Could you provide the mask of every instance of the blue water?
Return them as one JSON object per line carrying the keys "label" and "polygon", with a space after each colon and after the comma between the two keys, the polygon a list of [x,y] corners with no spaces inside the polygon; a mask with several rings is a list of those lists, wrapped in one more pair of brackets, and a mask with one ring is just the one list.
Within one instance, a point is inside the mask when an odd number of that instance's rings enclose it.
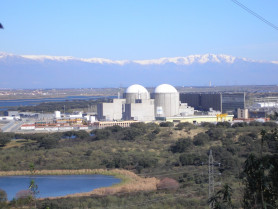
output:
{"label": "blue water", "polygon": [[91,190],[102,187],[106,187],[110,186],[114,184],[120,183],[121,180],[116,178],[112,176],[100,175],[48,175],[44,176],[12,176],[0,177],[0,189],[4,190],[7,194],[9,201],[16,197],[16,193],[23,190],[28,190],[29,185],[32,178],[38,186],[39,195],[38,193],[37,197],[39,198],[64,196],[70,194],[93,191]]}
{"label": "blue water", "polygon": [[106,97],[102,96],[68,96],[66,97],[54,98],[50,98],[32,99],[25,99],[7,100],[0,100],[0,111],[4,111],[8,109],[7,107],[30,106],[34,106],[44,102],[61,102],[65,101],[82,100],[93,100],[103,98],[116,98],[116,96],[110,96]]}

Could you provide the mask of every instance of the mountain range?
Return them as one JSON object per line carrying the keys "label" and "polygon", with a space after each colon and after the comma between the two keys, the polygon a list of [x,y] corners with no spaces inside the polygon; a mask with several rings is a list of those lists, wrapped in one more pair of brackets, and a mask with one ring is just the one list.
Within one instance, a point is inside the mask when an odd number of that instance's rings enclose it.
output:
{"label": "mountain range", "polygon": [[92,88],[115,87],[125,87],[136,83],[148,87],[152,87],[163,83],[167,83],[176,86],[208,86],[210,82],[213,85],[266,85],[277,84],[278,70],[278,61],[259,61],[220,54],[220,55],[213,54],[193,55],[183,57],[163,58],[147,60],[113,60],[101,58],[79,58],[64,56],[30,55],[16,55],[1,52],[0,55],[0,88]]}

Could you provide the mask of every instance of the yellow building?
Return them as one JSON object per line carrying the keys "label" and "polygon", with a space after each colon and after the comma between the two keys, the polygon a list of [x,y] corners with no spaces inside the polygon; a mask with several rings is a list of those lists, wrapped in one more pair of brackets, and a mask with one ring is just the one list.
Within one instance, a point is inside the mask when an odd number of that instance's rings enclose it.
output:
{"label": "yellow building", "polygon": [[96,128],[102,128],[114,126],[118,125],[116,126],[126,127],[130,127],[130,124],[134,123],[138,123],[140,121],[100,121],[98,122],[94,122],[93,126]]}
{"label": "yellow building", "polygon": [[185,117],[180,116],[172,117],[167,117],[163,119],[168,122],[187,122],[195,124],[199,124],[205,122],[209,122],[214,123],[227,121],[228,122],[232,122],[233,120],[234,115],[220,114],[218,115],[202,115],[184,116]]}

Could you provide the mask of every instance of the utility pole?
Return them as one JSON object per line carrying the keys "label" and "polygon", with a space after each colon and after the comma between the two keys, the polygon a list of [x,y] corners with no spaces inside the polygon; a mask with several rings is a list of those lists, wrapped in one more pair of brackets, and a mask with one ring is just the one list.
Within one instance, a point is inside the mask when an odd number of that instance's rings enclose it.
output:
{"label": "utility pole", "polygon": [[[212,153],[212,150],[210,150],[209,159],[208,165],[209,169],[209,200],[214,194],[214,161]],[[211,209],[213,205],[210,205]]]}

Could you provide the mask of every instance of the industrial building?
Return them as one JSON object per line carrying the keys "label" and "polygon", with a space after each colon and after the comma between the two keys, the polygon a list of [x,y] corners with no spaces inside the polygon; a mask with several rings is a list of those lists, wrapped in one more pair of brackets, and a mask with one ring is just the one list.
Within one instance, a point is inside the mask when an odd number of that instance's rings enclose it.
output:
{"label": "industrial building", "polygon": [[162,84],[156,87],[150,98],[150,94],[146,88],[137,84],[135,84],[128,87],[123,95],[123,99],[113,99],[113,103],[106,103],[98,104],[97,108],[98,116],[98,120],[103,121],[135,120],[138,121],[153,121],[157,118],[174,116],[189,115],[194,115],[194,108],[187,106],[187,104],[181,103],[179,99],[179,94],[177,90],[172,86],[168,84]]}
{"label": "industrial building", "polygon": [[215,123],[220,122],[224,122],[224,121],[228,122],[232,122],[233,120],[233,115],[224,114],[220,114],[218,115],[198,115],[174,117],[166,117],[164,120],[168,122],[178,122],[176,123],[186,122],[196,124],[200,124],[206,122]]}
{"label": "industrial building", "polygon": [[168,84],[163,84],[156,87],[152,96],[154,98],[155,104],[155,116],[158,117],[166,117],[175,116],[179,114],[179,103],[180,105],[179,95],[178,91],[172,86]]}
{"label": "industrial building", "polygon": [[236,115],[238,108],[243,109],[245,108],[245,93],[180,93],[180,98],[181,102],[186,103],[190,106],[191,106],[198,110],[205,111],[209,111],[210,108],[217,111],[221,111],[223,113],[235,113]]}

